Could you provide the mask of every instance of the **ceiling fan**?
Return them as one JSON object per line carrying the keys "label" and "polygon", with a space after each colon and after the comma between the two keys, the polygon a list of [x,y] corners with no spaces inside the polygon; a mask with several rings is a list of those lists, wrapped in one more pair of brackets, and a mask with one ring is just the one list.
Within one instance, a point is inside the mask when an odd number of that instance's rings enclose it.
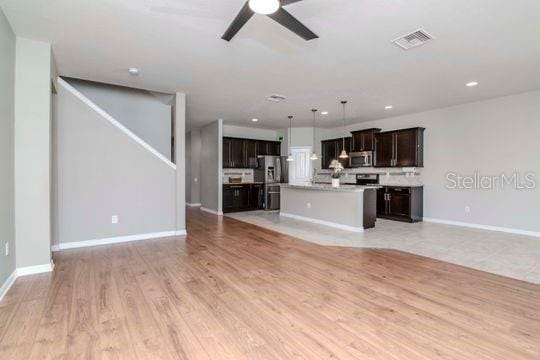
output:
{"label": "ceiling fan", "polygon": [[282,7],[290,4],[298,2],[303,0],[248,0],[242,8],[222,37],[223,40],[230,41],[239,31],[255,13],[266,15],[286,28],[293,32],[307,41],[318,38],[318,36],[289,13]]}

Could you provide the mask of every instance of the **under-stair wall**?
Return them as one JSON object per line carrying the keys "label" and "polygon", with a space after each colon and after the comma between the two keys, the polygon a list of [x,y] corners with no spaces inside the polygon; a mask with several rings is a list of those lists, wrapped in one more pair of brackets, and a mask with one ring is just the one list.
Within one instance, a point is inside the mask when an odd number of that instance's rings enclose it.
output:
{"label": "under-stair wall", "polygon": [[72,247],[173,235],[185,231],[177,229],[176,174],[176,165],[113,118],[66,82],[60,78],[55,102],[54,137],[53,158],[55,162],[55,210],[55,247],[62,249]]}

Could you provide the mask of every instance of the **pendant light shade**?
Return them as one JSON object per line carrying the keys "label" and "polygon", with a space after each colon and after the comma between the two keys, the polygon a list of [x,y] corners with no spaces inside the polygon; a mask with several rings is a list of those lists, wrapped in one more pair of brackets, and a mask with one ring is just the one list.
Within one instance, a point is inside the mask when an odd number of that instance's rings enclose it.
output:
{"label": "pendant light shade", "polygon": [[343,145],[342,150],[339,156],[340,159],[345,159],[349,157],[346,151],[345,146],[345,138],[346,114],[345,110],[347,102],[348,101],[342,100],[341,103],[343,107]]}
{"label": "pendant light shade", "polygon": [[316,112],[319,110],[315,109],[312,109],[313,117],[313,152],[310,158],[313,161],[315,161],[319,159],[315,150],[315,146],[316,142],[315,137],[315,120]]}
{"label": "pendant light shade", "polygon": [[289,134],[288,145],[289,153],[287,159],[288,162],[290,162],[294,161],[294,159],[291,152],[292,134],[292,122],[293,116],[288,116],[290,124],[289,129]]}

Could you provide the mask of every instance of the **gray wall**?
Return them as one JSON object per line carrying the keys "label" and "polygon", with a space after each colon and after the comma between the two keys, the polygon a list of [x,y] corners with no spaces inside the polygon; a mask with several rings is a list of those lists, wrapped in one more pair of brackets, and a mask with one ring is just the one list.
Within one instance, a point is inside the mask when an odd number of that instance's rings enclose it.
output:
{"label": "gray wall", "polygon": [[201,168],[201,130],[193,130],[186,135],[186,201],[190,204],[200,204],[201,202],[200,188]]}
{"label": "gray wall", "polygon": [[[16,266],[15,257],[15,251],[14,188],[14,96],[15,64],[15,37],[6,18],[0,8],[0,287],[13,272]],[[6,258],[4,250],[6,242],[9,243],[10,253]]]}
{"label": "gray wall", "polygon": [[[57,142],[55,146],[57,202],[56,221],[58,225],[56,242],[63,243],[176,230],[176,171],[141,146],[100,116],[63,87],[58,86],[57,115],[55,119],[55,138]],[[110,222],[113,215],[119,216],[119,223],[115,225]]]}
{"label": "gray wall", "polygon": [[23,267],[49,264],[51,257],[50,251],[51,241],[51,66],[51,49],[50,44],[17,37],[16,43],[15,104],[15,221],[17,251],[16,256],[17,268]]}
{"label": "gray wall", "polygon": [[200,185],[201,201],[202,207],[218,212],[222,211],[221,195],[222,193],[222,178],[221,174],[222,162],[222,135],[223,129],[222,121],[219,120],[201,129],[201,164],[205,164],[201,168],[201,178]]}
{"label": "gray wall", "polygon": [[158,94],[154,95],[148,91],[74,79],[66,79],[69,83],[114,118],[132,131],[143,140],[153,147],[171,161],[171,105],[166,103],[169,95],[165,94]]}
{"label": "gray wall", "polygon": [[[446,174],[451,171],[469,176],[478,170],[482,175],[491,175],[532,172],[536,173],[536,179],[540,187],[540,141],[540,91],[538,91],[430,111],[426,112],[363,123],[348,127],[348,131],[376,127],[387,130],[419,126],[425,127],[425,167],[422,172],[425,186],[424,201],[424,216],[430,218],[540,232],[539,216],[540,190],[516,190],[511,188],[492,190],[446,190]],[[336,129],[326,135],[330,138],[341,136],[341,129]],[[471,212],[465,213],[465,206],[470,206]]]}
{"label": "gray wall", "polygon": [[223,125],[223,136],[230,137],[248,138],[252,139],[265,140],[273,141],[277,139],[277,131],[275,130],[245,127],[239,126],[227,125]]}

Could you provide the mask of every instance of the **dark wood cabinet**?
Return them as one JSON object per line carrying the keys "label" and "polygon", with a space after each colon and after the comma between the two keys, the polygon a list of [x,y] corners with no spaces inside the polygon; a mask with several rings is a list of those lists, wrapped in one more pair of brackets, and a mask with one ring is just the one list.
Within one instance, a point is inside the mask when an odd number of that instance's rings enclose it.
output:
{"label": "dark wood cabinet", "polygon": [[376,167],[393,167],[394,151],[394,133],[390,132],[386,132],[384,133],[380,133],[375,135],[376,147],[375,153],[374,160],[375,158],[374,165]]}
{"label": "dark wood cabinet", "polygon": [[257,158],[258,154],[259,142],[255,140],[244,140],[245,152],[244,164],[245,164],[247,168],[253,168],[257,167]]}
{"label": "dark wood cabinet", "polygon": [[245,163],[245,144],[244,140],[240,139],[231,139],[231,153],[232,167],[235,168],[243,168],[247,166]]}
{"label": "dark wood cabinet", "polygon": [[251,203],[250,208],[253,209],[263,209],[264,207],[264,185],[262,184],[252,184],[251,187],[251,200],[250,198]]}
{"label": "dark wood cabinet", "polygon": [[232,139],[228,138],[223,138],[222,145],[222,158],[223,168],[232,168],[233,166],[232,158],[231,157]]}
{"label": "dark wood cabinet", "polygon": [[223,184],[223,203],[222,207],[224,213],[261,209],[262,209],[264,192],[264,186],[260,184]]}
{"label": "dark wood cabinet", "polygon": [[377,191],[377,217],[387,219],[408,222],[418,222],[423,220],[423,187],[383,187]]}
{"label": "dark wood cabinet", "polygon": [[321,141],[321,163],[322,169],[328,169],[332,160],[336,158],[336,149],[335,142],[336,141],[332,140]]}
{"label": "dark wood cabinet", "polygon": [[405,129],[388,132],[374,133],[375,141],[375,167],[423,167],[423,140],[424,128],[413,128],[409,129]]}
{"label": "dark wood cabinet", "polygon": [[267,143],[267,149],[268,154],[266,155],[279,156],[280,156],[281,152],[281,144],[282,143],[273,141]]}
{"label": "dark wood cabinet", "polygon": [[375,134],[380,132],[382,130],[377,128],[371,128],[373,129],[368,129],[356,131],[352,132],[351,147],[351,152],[375,151]]}
{"label": "dark wood cabinet", "polygon": [[235,203],[234,203],[236,195],[236,189],[233,189],[231,186],[227,185],[223,185],[222,200],[223,204],[222,205],[222,210],[224,213],[233,212],[234,210]]}
{"label": "dark wood cabinet", "polygon": [[[349,159],[339,159],[339,155],[343,149],[343,138],[339,138],[337,139],[325,140],[321,142],[321,146],[322,166],[323,169],[328,169],[330,165],[332,160],[336,159],[340,161],[344,167],[349,167]],[[348,155],[351,150],[351,137],[345,137],[345,149]]]}
{"label": "dark wood cabinet", "polygon": [[255,168],[257,165],[257,156],[262,155],[269,155],[280,156],[281,142],[237,138],[223,137],[223,168]]}

